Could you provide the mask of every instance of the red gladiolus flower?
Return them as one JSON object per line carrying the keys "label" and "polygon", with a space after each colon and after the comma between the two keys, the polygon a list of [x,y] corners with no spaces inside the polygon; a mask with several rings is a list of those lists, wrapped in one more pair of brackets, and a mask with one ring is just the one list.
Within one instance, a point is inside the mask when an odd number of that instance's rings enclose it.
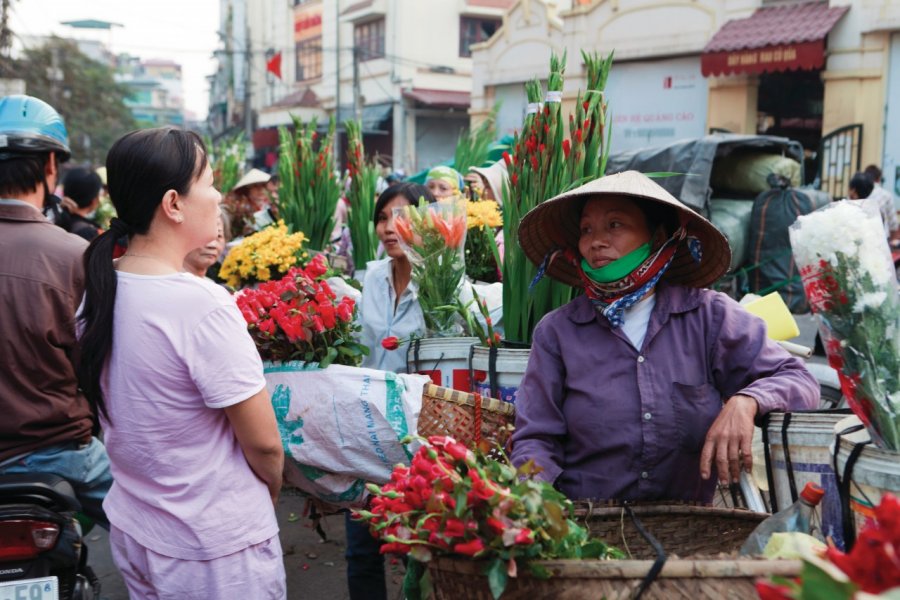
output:
{"label": "red gladiolus flower", "polygon": [[510,154],[506,151],[502,152],[503,160],[504,160],[508,168],[511,164],[512,160]]}
{"label": "red gladiolus flower", "polygon": [[386,554],[390,553],[395,554],[408,554],[411,548],[409,545],[397,542],[392,543],[386,543],[381,546],[379,550],[381,554]]}
{"label": "red gladiolus flower", "polygon": [[756,590],[760,600],[791,600],[793,597],[792,590],[789,586],[777,584],[766,580],[761,580],[756,582]]}
{"label": "red gladiolus flower", "polygon": [[529,545],[534,543],[534,533],[529,529],[523,527],[515,537],[514,543],[520,545]]}
{"label": "red gladiolus flower", "polygon": [[531,156],[531,165],[533,170],[536,171],[538,170],[538,162],[535,156]]}
{"label": "red gladiolus flower", "polygon": [[466,528],[463,522],[458,519],[452,518],[447,520],[444,525],[442,533],[447,537],[453,538],[457,537],[461,538],[465,536]]}
{"label": "red gladiolus flower", "polygon": [[582,127],[583,131],[590,131],[591,125],[591,123],[590,118],[586,118],[583,123]]}
{"label": "red gladiolus flower", "polygon": [[454,552],[468,556],[474,557],[481,553],[485,550],[485,546],[482,540],[477,538],[467,542],[455,544],[453,547]]}
{"label": "red gladiolus flower", "polygon": [[578,143],[582,143],[583,137],[582,130],[580,129],[576,129],[575,134],[575,138]]}
{"label": "red gladiolus flower", "polygon": [[563,141],[562,146],[565,158],[568,158],[571,150],[571,144],[570,140],[567,139]]}
{"label": "red gladiolus flower", "polygon": [[457,442],[449,443],[445,448],[446,452],[457,461],[465,461],[469,454],[469,450],[464,444]]}
{"label": "red gladiolus flower", "polygon": [[396,350],[399,346],[399,339],[395,336],[390,336],[381,340],[381,344],[384,349],[390,351]]}
{"label": "red gladiolus flower", "polygon": [[516,173],[512,173],[511,178],[511,182],[513,186],[516,186],[518,182],[518,174]]}
{"label": "red gladiolus flower", "polygon": [[583,105],[583,108],[586,112],[589,108],[589,103],[588,101],[584,101],[582,107]]}

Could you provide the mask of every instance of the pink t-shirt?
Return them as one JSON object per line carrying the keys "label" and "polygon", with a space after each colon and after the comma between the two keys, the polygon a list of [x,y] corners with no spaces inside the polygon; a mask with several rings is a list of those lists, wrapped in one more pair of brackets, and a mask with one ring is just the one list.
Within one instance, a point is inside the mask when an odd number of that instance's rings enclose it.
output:
{"label": "pink t-shirt", "polygon": [[265,387],[261,360],[234,301],[224,289],[211,282],[186,273],[163,276],[143,276],[118,271],[112,349],[102,384],[109,420],[103,419],[104,439],[109,454],[114,483],[103,504],[111,523],[154,552],[179,559],[206,560],[225,556],[271,538],[279,532],[274,510],[265,484],[250,469],[223,409],[248,399]]}

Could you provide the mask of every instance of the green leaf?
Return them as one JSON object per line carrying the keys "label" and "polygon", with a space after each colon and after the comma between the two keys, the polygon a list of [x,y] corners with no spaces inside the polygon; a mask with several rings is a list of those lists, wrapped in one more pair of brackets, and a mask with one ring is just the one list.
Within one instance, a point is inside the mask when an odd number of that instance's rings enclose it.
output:
{"label": "green leaf", "polygon": [[495,600],[499,599],[503,593],[506,587],[508,578],[506,564],[504,560],[498,557],[491,562],[486,572],[490,589]]}
{"label": "green leaf", "polygon": [[332,364],[335,359],[338,355],[338,350],[333,347],[329,347],[326,355],[323,359],[319,361],[319,365],[322,369],[326,368]]}
{"label": "green leaf", "polygon": [[542,565],[536,562],[528,562],[528,568],[529,572],[535,577],[541,579],[549,579],[552,575],[549,570]]}
{"label": "green leaf", "polygon": [[410,558],[407,563],[406,572],[403,583],[403,592],[405,597],[409,600],[425,600],[429,597],[423,594],[422,585],[422,579],[428,574],[427,569],[424,564]]}
{"label": "green leaf", "polygon": [[851,582],[847,581],[840,582],[836,580],[820,567],[808,561],[804,561],[801,577],[803,584],[800,600],[852,600],[857,587]]}

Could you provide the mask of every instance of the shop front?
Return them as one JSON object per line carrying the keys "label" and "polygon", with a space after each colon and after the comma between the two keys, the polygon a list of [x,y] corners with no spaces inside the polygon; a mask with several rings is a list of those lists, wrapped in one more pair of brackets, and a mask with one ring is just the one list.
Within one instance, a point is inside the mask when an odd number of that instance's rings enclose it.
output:
{"label": "shop front", "polygon": [[[708,124],[710,129],[720,129],[740,133],[754,133],[784,136],[800,142],[804,147],[806,184],[820,177],[826,160],[822,153],[826,52],[828,34],[850,8],[846,6],[830,8],[825,1],[760,8],[747,18],[728,21],[711,39],[701,55],[702,74],[710,80]],[[859,155],[859,139],[849,139],[849,148],[842,154]],[[848,168],[839,168],[842,173]]]}

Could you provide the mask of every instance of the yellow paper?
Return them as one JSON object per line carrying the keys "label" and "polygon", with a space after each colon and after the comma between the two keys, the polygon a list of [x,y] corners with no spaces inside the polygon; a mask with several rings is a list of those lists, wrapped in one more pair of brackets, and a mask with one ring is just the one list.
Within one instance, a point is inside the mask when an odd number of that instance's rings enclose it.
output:
{"label": "yellow paper", "polygon": [[796,322],[782,298],[776,291],[743,305],[747,311],[763,319],[766,322],[768,337],[777,341],[784,341],[797,337],[800,333]]}

